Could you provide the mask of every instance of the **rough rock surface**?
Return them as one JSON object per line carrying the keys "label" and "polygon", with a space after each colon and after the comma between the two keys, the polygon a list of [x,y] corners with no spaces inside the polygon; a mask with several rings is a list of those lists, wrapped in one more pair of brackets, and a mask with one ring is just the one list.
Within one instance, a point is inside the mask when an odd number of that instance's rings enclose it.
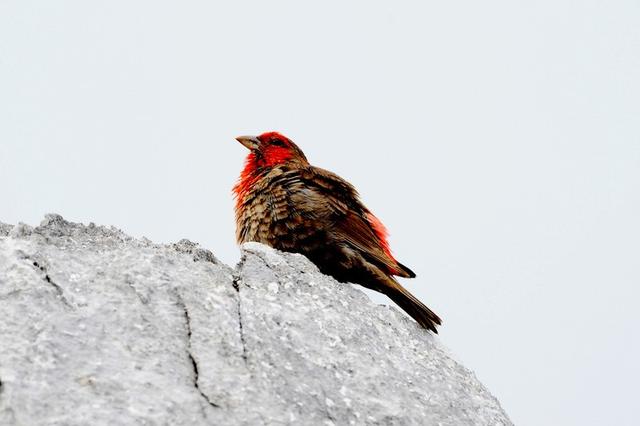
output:
{"label": "rough rock surface", "polygon": [[243,245],[241,262],[235,270],[217,261],[211,253],[186,240],[172,245],[158,245],[129,237],[117,229],[70,223],[56,215],[48,215],[39,227],[0,225],[0,425],[100,425],[123,424],[160,425],[257,424],[505,425],[512,424],[496,400],[469,371],[453,359],[438,340],[395,309],[373,304],[359,289],[322,275],[303,255],[284,254],[255,243]]}

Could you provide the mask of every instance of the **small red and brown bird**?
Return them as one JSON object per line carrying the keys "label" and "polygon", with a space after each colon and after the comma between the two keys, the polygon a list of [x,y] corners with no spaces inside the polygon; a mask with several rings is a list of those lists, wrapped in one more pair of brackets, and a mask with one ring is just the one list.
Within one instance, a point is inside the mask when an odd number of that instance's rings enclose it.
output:
{"label": "small red and brown bird", "polygon": [[337,175],[326,170],[310,165],[301,149],[288,138],[277,132],[269,132],[256,136],[242,136],[235,139],[250,150],[238,182],[234,187],[237,242],[242,243],[252,241],[262,243],[283,251],[303,254],[319,267],[320,271],[342,282],[352,282],[385,294],[425,328],[437,333],[436,325],[441,325],[441,319],[395,280],[393,276],[412,278],[416,275],[393,257],[387,239],[387,231],[381,222],[363,205],[355,188]]}

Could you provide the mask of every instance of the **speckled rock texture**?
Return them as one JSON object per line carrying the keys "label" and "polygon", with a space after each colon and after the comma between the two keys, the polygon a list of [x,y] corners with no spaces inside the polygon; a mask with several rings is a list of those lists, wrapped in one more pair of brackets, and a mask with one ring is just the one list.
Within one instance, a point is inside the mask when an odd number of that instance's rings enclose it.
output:
{"label": "speckled rock texture", "polygon": [[496,400],[469,371],[452,358],[439,340],[394,308],[374,304],[358,288],[323,275],[304,256],[282,253],[255,243],[244,244],[240,263],[235,270],[219,262],[213,254],[186,240],[172,245],[158,245],[149,241],[133,239],[117,229],[71,223],[56,215],[48,215],[39,227],[0,225],[0,425],[270,425],[274,424],[471,425],[508,425],[512,424]]}

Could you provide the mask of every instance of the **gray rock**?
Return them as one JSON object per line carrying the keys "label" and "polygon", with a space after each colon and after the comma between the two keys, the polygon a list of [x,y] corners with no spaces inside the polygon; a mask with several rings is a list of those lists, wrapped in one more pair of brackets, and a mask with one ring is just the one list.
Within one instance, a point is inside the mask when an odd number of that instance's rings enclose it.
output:
{"label": "gray rock", "polygon": [[13,227],[14,226],[1,222],[0,223],[0,237],[7,236]]}
{"label": "gray rock", "polygon": [[454,360],[439,340],[394,308],[375,305],[357,288],[320,274],[316,267],[301,255],[285,254],[255,243],[244,244],[241,262],[235,270],[220,263],[213,254],[186,240],[172,245],[156,245],[149,241],[133,239],[117,229],[71,223],[56,215],[48,215],[38,227],[0,225],[0,425],[100,425],[123,424],[160,425],[254,424],[508,425],[512,424],[496,400],[467,369]]}

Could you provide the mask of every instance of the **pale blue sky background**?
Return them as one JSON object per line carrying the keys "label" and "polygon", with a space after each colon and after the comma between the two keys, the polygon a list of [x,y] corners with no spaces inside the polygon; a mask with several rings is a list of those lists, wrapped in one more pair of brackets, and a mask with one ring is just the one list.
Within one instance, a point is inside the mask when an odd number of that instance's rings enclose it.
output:
{"label": "pale blue sky background", "polygon": [[638,425],[640,236],[640,6],[637,1],[508,1],[284,2],[42,1],[2,1],[0,12],[0,221],[37,224],[46,212],[58,212],[70,220],[115,225],[130,234],[168,243],[185,237],[201,243],[230,265],[238,261],[230,192],[246,152],[232,137],[274,129],[283,131],[302,147],[312,163],[339,173],[358,187],[366,203],[387,224],[396,256],[418,273],[418,279],[403,282],[445,318],[440,338],[489,387],[518,425]]}

